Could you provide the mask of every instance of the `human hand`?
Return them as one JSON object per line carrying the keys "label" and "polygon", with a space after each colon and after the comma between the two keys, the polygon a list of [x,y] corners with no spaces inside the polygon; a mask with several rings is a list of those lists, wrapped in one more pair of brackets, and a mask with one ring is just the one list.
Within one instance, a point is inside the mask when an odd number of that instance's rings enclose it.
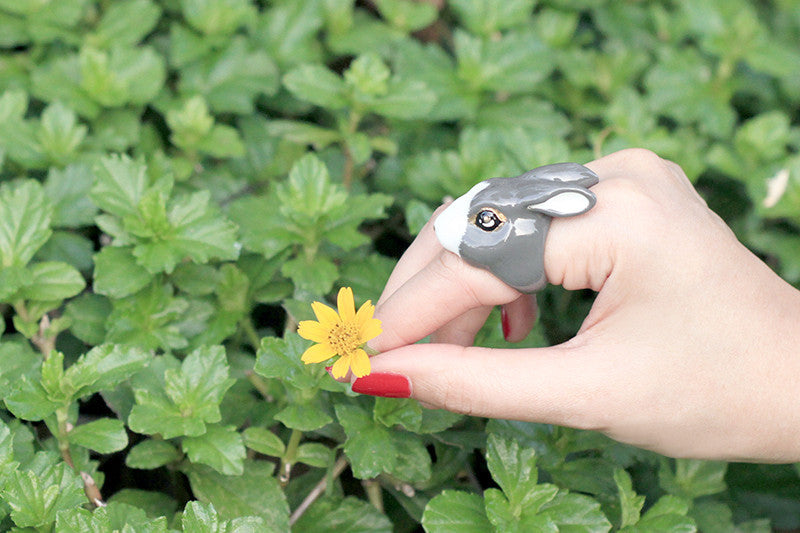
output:
{"label": "human hand", "polygon": [[[671,456],[778,462],[800,461],[800,405],[796,393],[800,372],[800,293],[782,280],[737,240],[728,227],[708,208],[679,167],[645,150],[621,151],[585,165],[600,175],[601,182],[592,189],[599,199],[593,210],[575,218],[553,219],[545,247],[545,269],[549,281],[569,289],[591,288],[599,293],[577,336],[562,345],[532,349],[489,349],[469,346],[494,305],[503,305],[505,338],[512,341],[524,338],[535,321],[535,298],[515,291],[484,270],[474,268],[440,246],[429,222],[399,262],[377,304],[376,315],[383,322],[383,333],[369,344],[382,353],[372,358],[372,374],[354,381],[353,390],[377,395],[412,396],[426,405],[474,415],[541,422],[601,431],[614,439]],[[432,344],[412,344],[430,334]]]}

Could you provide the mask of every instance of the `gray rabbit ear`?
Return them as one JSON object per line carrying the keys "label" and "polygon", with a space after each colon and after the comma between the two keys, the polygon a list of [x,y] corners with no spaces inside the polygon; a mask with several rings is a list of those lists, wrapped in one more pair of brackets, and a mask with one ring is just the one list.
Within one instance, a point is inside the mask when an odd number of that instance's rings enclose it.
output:
{"label": "gray rabbit ear", "polygon": [[594,194],[586,189],[578,188],[556,190],[554,194],[535,203],[526,206],[529,210],[555,217],[564,217],[578,215],[584,213],[592,208],[596,202],[596,198]]}

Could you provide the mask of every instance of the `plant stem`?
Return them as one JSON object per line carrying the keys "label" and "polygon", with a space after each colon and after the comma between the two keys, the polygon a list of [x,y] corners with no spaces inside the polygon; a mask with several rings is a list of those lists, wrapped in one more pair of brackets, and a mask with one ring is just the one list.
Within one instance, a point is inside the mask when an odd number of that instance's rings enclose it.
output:
{"label": "plant stem", "polygon": [[289,523],[290,526],[294,525],[297,521],[325,490],[329,482],[333,481],[342,473],[349,463],[345,456],[340,456],[334,465],[330,474],[322,478],[290,516]]}
{"label": "plant stem", "polygon": [[367,480],[363,480],[362,483],[370,502],[379,512],[384,513],[384,506],[383,502],[382,489],[379,482],[375,479],[371,479]]}
{"label": "plant stem", "polygon": [[247,316],[240,321],[242,329],[247,337],[248,341],[251,345],[255,351],[258,351],[261,343],[261,338],[260,338],[251,318]]}
{"label": "plant stem", "polygon": [[259,375],[255,374],[252,370],[247,370],[246,375],[248,380],[259,393],[268,401],[273,401],[274,398],[272,396],[269,392],[267,384]]}
{"label": "plant stem", "polygon": [[293,429],[283,457],[281,461],[279,472],[279,481],[284,488],[289,482],[291,475],[291,470],[296,458],[298,448],[303,434],[301,430]]}

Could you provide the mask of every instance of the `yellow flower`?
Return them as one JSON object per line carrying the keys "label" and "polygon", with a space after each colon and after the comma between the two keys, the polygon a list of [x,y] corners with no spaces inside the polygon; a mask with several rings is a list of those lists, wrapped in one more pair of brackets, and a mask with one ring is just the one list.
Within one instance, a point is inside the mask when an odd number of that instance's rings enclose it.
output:
{"label": "yellow flower", "polygon": [[370,300],[365,302],[356,313],[352,288],[344,287],[339,290],[337,298],[338,313],[329,306],[316,301],[311,304],[318,321],[308,320],[299,322],[298,335],[316,343],[304,352],[301,359],[306,364],[323,362],[336,355],[341,356],[334,364],[331,371],[334,378],[343,378],[350,369],[357,378],[370,374],[370,364],[369,357],[364,348],[366,342],[378,336],[381,332],[381,321],[372,317],[375,309]]}

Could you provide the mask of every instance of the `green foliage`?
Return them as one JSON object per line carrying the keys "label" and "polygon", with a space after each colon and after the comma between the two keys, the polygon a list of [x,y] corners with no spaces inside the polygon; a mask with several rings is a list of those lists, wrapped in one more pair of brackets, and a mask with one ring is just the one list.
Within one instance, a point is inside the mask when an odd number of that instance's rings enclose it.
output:
{"label": "green foliage", "polygon": [[[618,444],[597,434],[544,425],[474,418],[423,409],[415,401],[362,398],[299,359],[308,344],[293,332],[298,321],[309,318],[311,300],[329,300],[338,286],[352,286],[359,300],[377,299],[396,259],[444,197],[460,195],[477,181],[559,161],[585,161],[624,147],[647,147],[681,164],[714,209],[791,284],[800,284],[800,54],[797,50],[800,18],[793,2],[707,1],[610,2],[563,0],[340,1],[336,0],[127,0],[119,3],[78,0],[0,0],[0,298],[4,315],[0,336],[0,528],[43,531],[417,531],[673,531],[759,531],[800,529],[800,484],[796,468],[668,459]],[[557,343],[577,331],[589,303],[585,296],[549,289],[539,298],[543,318],[525,345]],[[505,346],[495,312],[477,340],[485,346]]]}

